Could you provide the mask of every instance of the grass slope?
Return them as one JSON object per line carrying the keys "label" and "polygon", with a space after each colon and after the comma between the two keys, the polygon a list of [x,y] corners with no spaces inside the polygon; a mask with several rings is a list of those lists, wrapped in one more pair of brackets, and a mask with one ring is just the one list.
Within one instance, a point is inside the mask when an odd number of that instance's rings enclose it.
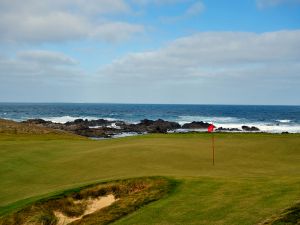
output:
{"label": "grass slope", "polygon": [[[142,178],[135,178],[92,185],[78,189],[74,189],[67,192],[44,199],[36,202],[15,213],[0,218],[0,225],[21,225],[25,224],[36,225],[49,225],[60,224],[61,222],[55,215],[55,213],[59,212],[68,217],[83,217],[80,219],[74,221],[70,224],[74,225],[79,224],[92,225],[96,224],[101,225],[107,224],[125,216],[143,206],[164,197],[173,190],[176,182],[162,177],[144,177]],[[91,214],[84,214],[90,201],[108,195],[113,195],[117,200],[107,207],[100,210],[97,210]]]}
{"label": "grass slope", "polygon": [[50,133],[41,135],[0,133],[0,214],[4,214],[39,198],[51,195],[60,191],[95,182],[134,177],[149,176],[168,176],[176,179],[179,183],[177,188],[169,197],[151,204],[114,223],[117,224],[255,224],[261,222],[272,215],[280,213],[282,209],[290,207],[300,200],[300,135],[244,134],[215,134],[216,148],[216,166],[211,165],[211,136],[207,134],[174,134],[164,135],[160,134],[99,141],[94,141],[70,135]]}

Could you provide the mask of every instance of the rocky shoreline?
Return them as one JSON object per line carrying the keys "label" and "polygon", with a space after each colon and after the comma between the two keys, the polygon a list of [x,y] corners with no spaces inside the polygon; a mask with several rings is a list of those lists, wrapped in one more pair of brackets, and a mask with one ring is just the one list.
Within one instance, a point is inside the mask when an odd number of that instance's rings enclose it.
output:
{"label": "rocky shoreline", "polygon": [[[210,124],[202,121],[194,121],[190,123],[186,123],[181,126],[180,124],[176,122],[166,121],[161,119],[153,120],[145,119],[136,124],[128,123],[119,120],[111,121],[103,119],[89,120],[77,119],[71,122],[63,123],[55,123],[51,121],[47,121],[42,119],[30,119],[20,123],[31,124],[43,127],[70,132],[79,135],[92,138],[110,138],[116,136],[120,136],[125,133],[143,134],[148,133],[159,133],[182,132],[183,129],[185,132],[202,131],[206,131],[206,130]],[[242,126],[242,129],[234,128],[226,128],[220,127],[216,129],[216,132],[259,132],[260,130],[256,127]]]}

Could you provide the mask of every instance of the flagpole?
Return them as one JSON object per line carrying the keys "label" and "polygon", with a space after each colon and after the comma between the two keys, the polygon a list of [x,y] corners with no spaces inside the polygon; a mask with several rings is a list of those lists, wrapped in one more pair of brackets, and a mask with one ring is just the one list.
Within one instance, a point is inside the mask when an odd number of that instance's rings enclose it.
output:
{"label": "flagpole", "polygon": [[207,130],[208,128],[208,133],[212,133],[212,137],[211,135],[212,139],[212,162],[214,167],[215,161],[215,153],[214,138],[214,130],[215,126],[211,123],[208,127]]}
{"label": "flagpole", "polygon": [[213,155],[213,167],[215,163],[215,155],[214,142],[214,135],[212,131],[212,147],[213,153],[212,151]]}

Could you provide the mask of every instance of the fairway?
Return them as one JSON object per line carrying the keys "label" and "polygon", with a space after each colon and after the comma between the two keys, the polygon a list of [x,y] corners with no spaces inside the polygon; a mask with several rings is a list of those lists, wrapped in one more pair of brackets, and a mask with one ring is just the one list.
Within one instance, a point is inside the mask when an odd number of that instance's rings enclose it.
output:
{"label": "fairway", "polygon": [[125,138],[95,141],[71,135],[50,133],[42,135],[30,135],[0,134],[0,214],[4,214],[36,199],[57,193],[64,190],[92,183],[117,179],[148,176],[165,176],[175,180],[179,183],[169,196],[148,205],[114,223],[115,224],[241,224],[255,224],[263,221],[273,215],[294,204],[300,200],[300,134],[247,134],[219,133],[215,134],[215,167],[211,163],[211,135],[206,133],[188,134],[155,134]]}

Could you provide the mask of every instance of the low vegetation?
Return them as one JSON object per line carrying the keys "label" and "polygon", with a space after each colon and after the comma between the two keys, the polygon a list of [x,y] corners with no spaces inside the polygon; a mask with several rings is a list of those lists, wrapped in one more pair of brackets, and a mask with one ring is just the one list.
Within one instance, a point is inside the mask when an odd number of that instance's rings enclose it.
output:
{"label": "low vegetation", "polygon": [[281,213],[280,213],[277,215],[272,216],[270,219],[268,219],[262,223],[258,224],[261,225],[299,225],[300,223],[300,202],[298,202],[298,203],[288,208]]}
{"label": "low vegetation", "polygon": [[27,124],[17,123],[13,121],[6,120],[0,119],[0,134],[41,134],[58,133],[62,133],[62,132],[55,130],[43,127],[40,127],[33,124]]}
{"label": "low vegetation", "polygon": [[[173,189],[175,182],[165,178],[153,177],[149,178],[139,178],[123,180],[94,185],[69,191],[59,195],[53,196],[50,198],[40,200],[33,204],[28,206],[23,209],[4,217],[0,218],[0,225],[21,225],[25,224],[38,225],[54,225],[58,223],[60,219],[56,216],[56,212],[59,212],[66,216],[71,218],[83,216],[83,217],[68,224],[74,225],[79,224],[85,224],[90,225],[95,224],[99,225],[103,224],[107,224],[120,218],[136,210],[144,205],[164,197],[169,192]],[[95,199],[112,194],[117,200],[111,205],[103,208],[85,216],[84,213],[87,208],[87,202],[91,199]]]}

